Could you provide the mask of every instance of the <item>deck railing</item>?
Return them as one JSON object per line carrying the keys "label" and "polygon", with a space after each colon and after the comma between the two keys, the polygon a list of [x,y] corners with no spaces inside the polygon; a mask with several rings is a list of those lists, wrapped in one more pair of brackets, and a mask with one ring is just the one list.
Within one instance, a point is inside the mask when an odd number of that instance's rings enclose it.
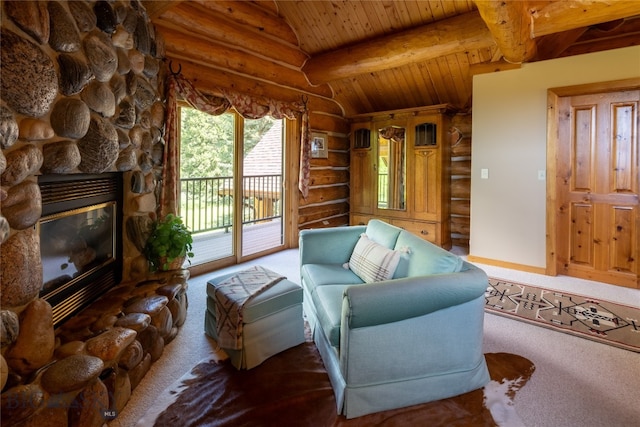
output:
{"label": "deck railing", "polygon": [[[180,214],[186,225],[194,234],[209,231],[223,229],[227,230],[233,225],[233,177],[205,177],[201,178],[180,179],[180,189],[181,195]],[[242,224],[248,224],[277,218],[282,215],[281,206],[281,199],[282,179],[281,175],[243,176],[243,201]]]}

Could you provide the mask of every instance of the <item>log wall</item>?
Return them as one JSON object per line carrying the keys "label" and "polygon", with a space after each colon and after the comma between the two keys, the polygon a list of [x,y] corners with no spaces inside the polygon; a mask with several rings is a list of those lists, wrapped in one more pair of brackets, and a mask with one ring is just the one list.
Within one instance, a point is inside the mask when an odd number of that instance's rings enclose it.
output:
{"label": "log wall", "polygon": [[470,195],[471,173],[471,140],[472,118],[471,114],[458,114],[452,119],[451,128],[451,137],[450,141],[451,145],[451,225],[452,241],[454,246],[458,246],[468,250],[469,246],[470,228]]}

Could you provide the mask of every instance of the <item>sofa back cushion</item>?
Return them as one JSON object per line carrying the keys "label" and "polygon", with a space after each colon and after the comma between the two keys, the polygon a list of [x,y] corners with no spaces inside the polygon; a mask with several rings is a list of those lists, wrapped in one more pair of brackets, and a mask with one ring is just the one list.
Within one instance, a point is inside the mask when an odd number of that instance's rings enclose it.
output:
{"label": "sofa back cushion", "polygon": [[367,283],[382,281],[391,279],[395,273],[400,257],[400,253],[385,247],[368,238],[367,234],[363,233],[359,239],[350,258],[348,265],[349,269]]}
{"label": "sofa back cushion", "polygon": [[463,259],[415,235],[403,230],[399,235],[394,249],[402,253],[394,278],[407,277],[413,277],[425,275],[452,273],[461,271],[463,264]]}
{"label": "sofa back cushion", "polygon": [[397,239],[402,229],[377,219],[371,219],[368,223],[366,229],[366,233],[369,238],[375,242],[385,247],[390,249],[394,248]]}

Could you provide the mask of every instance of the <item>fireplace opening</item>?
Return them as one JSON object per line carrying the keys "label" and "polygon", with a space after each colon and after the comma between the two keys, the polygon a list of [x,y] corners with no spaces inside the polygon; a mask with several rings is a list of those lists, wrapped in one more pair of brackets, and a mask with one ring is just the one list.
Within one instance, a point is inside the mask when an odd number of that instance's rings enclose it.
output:
{"label": "fireplace opening", "polygon": [[107,173],[96,175],[79,174],[69,175],[44,175],[39,178],[43,204],[43,214],[38,224],[43,270],[43,281],[40,296],[49,302],[53,310],[54,326],[57,326],[77,313],[121,281],[122,274],[122,178],[120,173]]}

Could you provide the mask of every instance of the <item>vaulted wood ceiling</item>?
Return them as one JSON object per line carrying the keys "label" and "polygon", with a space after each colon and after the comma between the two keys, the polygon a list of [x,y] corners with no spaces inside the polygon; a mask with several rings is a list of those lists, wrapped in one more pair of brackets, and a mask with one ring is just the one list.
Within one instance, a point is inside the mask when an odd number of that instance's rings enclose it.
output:
{"label": "vaulted wood ceiling", "polygon": [[463,109],[471,107],[472,76],[477,73],[491,72],[513,68],[525,63],[640,44],[640,0],[523,1],[519,0],[387,0],[299,1],[285,0],[233,1],[188,0],[184,1],[143,1],[148,13],[165,42],[166,57],[200,88],[214,92],[219,88],[229,88],[259,96],[268,96],[289,100],[299,100],[301,95],[307,96],[315,109],[346,116],[376,111],[448,103]]}

